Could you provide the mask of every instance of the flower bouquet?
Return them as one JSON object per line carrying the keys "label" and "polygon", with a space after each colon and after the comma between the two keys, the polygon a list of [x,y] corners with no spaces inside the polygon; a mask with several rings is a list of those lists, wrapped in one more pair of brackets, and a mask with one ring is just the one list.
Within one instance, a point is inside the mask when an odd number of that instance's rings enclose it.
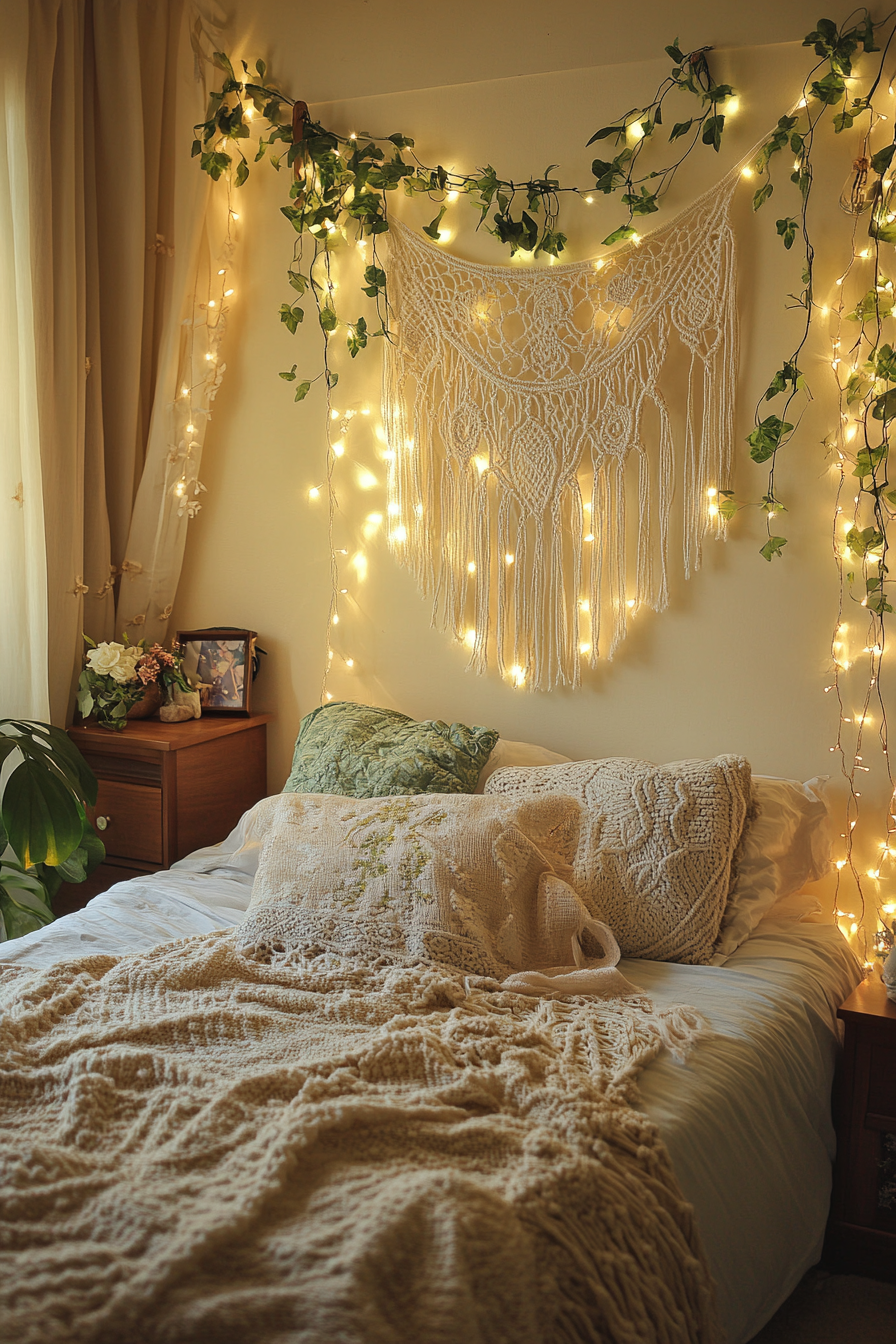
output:
{"label": "flower bouquet", "polygon": [[79,679],[77,700],[79,711],[85,719],[93,712],[98,724],[113,731],[121,731],[126,727],[128,714],[154,687],[167,699],[175,687],[186,692],[192,690],[182,671],[182,651],[176,643],[170,653],[157,643],[152,646],[145,640],[131,645],[125,632],[123,643],[107,642],[96,644],[85,635],[84,639],[89,646],[85,666]]}

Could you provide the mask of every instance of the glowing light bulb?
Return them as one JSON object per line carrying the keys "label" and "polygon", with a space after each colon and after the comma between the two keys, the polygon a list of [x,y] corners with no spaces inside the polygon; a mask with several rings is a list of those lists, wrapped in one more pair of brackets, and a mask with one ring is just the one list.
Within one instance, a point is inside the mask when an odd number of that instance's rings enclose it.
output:
{"label": "glowing light bulb", "polygon": [[525,670],[519,665],[514,665],[510,671],[511,678],[515,687],[521,687],[525,682]]}
{"label": "glowing light bulb", "polygon": [[807,101],[805,97],[798,102],[797,107],[801,109],[807,107]]}
{"label": "glowing light bulb", "polygon": [[360,488],[366,490],[373,488],[378,484],[377,479],[370,471],[363,470],[358,473],[357,482]]}
{"label": "glowing light bulb", "polygon": [[590,195],[586,195],[584,198],[585,202],[589,204],[592,204],[594,200],[594,197]]}
{"label": "glowing light bulb", "polygon": [[181,396],[185,397],[189,395],[189,388],[186,386],[182,386],[181,391]]}
{"label": "glowing light bulb", "polygon": [[453,236],[451,230],[445,229],[440,229],[438,232],[438,240],[439,244],[445,244],[449,242]]}
{"label": "glowing light bulb", "polygon": [[629,124],[628,128],[627,128],[633,139],[639,140],[644,137],[645,132],[641,123],[637,121]]}
{"label": "glowing light bulb", "polygon": [[418,519],[422,518],[424,512],[424,508],[422,503],[416,504],[414,509],[415,515]]}
{"label": "glowing light bulb", "polygon": [[328,702],[332,701],[333,697],[333,696],[330,692],[326,692],[325,694],[325,698]]}
{"label": "glowing light bulb", "polygon": [[488,468],[489,463],[487,458],[483,456],[475,456],[473,460],[479,474],[482,475]]}
{"label": "glowing light bulb", "polygon": [[218,305],[216,305],[216,302],[213,298],[208,301],[208,307],[210,308],[214,308]]}
{"label": "glowing light bulb", "polygon": [[629,599],[626,601],[626,605],[629,610],[633,610],[636,605],[636,599]]}
{"label": "glowing light bulb", "polygon": [[407,539],[407,533],[406,528],[402,525],[400,525],[392,531],[390,539],[398,543],[404,543]]}
{"label": "glowing light bulb", "polygon": [[234,220],[239,220],[240,216],[238,212],[232,211],[231,210],[231,215]]}
{"label": "glowing light bulb", "polygon": [[592,264],[594,271],[598,272],[604,267],[605,263],[605,259],[596,259]]}
{"label": "glowing light bulb", "polygon": [[332,444],[332,450],[335,456],[339,458],[343,456],[345,451],[345,445],[342,441]]}
{"label": "glowing light bulb", "polygon": [[[708,509],[709,517],[716,517],[719,513],[719,509],[717,505],[711,504]],[[774,511],[769,510],[769,517],[774,516]]]}
{"label": "glowing light bulb", "polygon": [[[842,859],[836,862],[836,869],[841,870],[846,864],[846,859]],[[838,914],[842,914],[839,911]]]}
{"label": "glowing light bulb", "polygon": [[848,443],[852,441],[857,431],[857,425],[852,424],[846,428],[844,435],[845,442]]}
{"label": "glowing light bulb", "polygon": [[392,501],[387,506],[387,513],[391,516],[398,516],[400,513],[400,505],[396,502]]}
{"label": "glowing light bulb", "polygon": [[717,488],[711,487],[707,489],[706,493],[709,498],[715,498],[718,493]]}
{"label": "glowing light bulb", "polygon": [[582,599],[579,603],[580,610],[584,613],[588,613],[590,610],[590,602],[586,599]]}
{"label": "glowing light bulb", "polygon": [[636,232],[631,235],[631,241],[634,246],[639,246],[643,240],[641,235]]}
{"label": "glowing light bulb", "polygon": [[754,171],[751,167],[747,166],[742,169],[742,174],[741,174],[744,178],[749,179],[754,176]]}
{"label": "glowing light bulb", "polygon": [[514,554],[508,552],[505,555],[505,564],[510,565],[514,564],[515,558]]}
{"label": "glowing light bulb", "polygon": [[186,432],[189,434],[193,434],[195,431],[195,426],[191,423],[186,426]]}
{"label": "glowing light bulb", "polygon": [[310,500],[317,500],[320,496],[320,489],[317,487],[313,487],[308,492]]}
{"label": "glowing light bulb", "polygon": [[340,416],[340,412],[336,409],[332,409],[330,413],[330,418],[334,421],[338,420]]}
{"label": "glowing light bulb", "polygon": [[583,539],[586,543],[592,543],[594,540],[594,535],[591,533],[587,533]]}
{"label": "glowing light bulb", "polygon": [[476,565],[474,561],[469,561],[467,567],[468,573],[472,575],[476,572]]}
{"label": "glowing light bulb", "polygon": [[337,612],[332,617],[332,624],[337,626],[340,622],[340,618]]}
{"label": "glowing light bulb", "polygon": [[725,107],[726,115],[736,115],[740,107],[740,102],[739,97],[733,96],[728,99]]}
{"label": "glowing light bulb", "polygon": [[591,652],[592,645],[588,643],[582,643],[579,647],[580,654],[585,655]]}
{"label": "glowing light bulb", "polygon": [[467,630],[464,636],[464,641],[467,646],[472,647],[475,645],[476,639],[476,630],[471,628]]}
{"label": "glowing light bulb", "polygon": [[459,192],[456,190],[450,190],[447,194],[446,198],[448,202],[453,202],[457,200],[459,196]]}
{"label": "glowing light bulb", "polygon": [[218,276],[223,276],[226,272],[225,273],[225,268],[222,268],[217,271]]}
{"label": "glowing light bulb", "polygon": [[857,255],[862,259],[866,259],[870,257],[871,253],[869,248],[865,248]]}
{"label": "glowing light bulb", "polygon": [[179,481],[175,487],[175,493],[178,497],[182,497],[185,492],[185,484],[183,481]]}
{"label": "glowing light bulb", "polygon": [[354,660],[351,658],[345,658],[345,664],[347,668],[354,668]]}
{"label": "glowing light bulb", "polygon": [[224,291],[224,297],[228,297],[232,296],[235,292],[233,288],[229,288]]}
{"label": "glowing light bulb", "polygon": [[211,361],[215,358],[212,352],[206,352],[205,357],[206,361]]}

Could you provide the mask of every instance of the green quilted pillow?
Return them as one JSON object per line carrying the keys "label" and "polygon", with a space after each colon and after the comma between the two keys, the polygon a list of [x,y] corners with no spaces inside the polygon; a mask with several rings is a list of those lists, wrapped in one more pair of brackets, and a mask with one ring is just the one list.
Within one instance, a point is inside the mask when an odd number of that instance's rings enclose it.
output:
{"label": "green quilted pillow", "polygon": [[499,732],[483,727],[437,721],[415,721],[399,712],[347,702],[334,702],[316,709],[303,718],[296,743],[291,771],[283,792],[331,794],[367,798],[428,793],[474,793],[480,773],[497,742]]}

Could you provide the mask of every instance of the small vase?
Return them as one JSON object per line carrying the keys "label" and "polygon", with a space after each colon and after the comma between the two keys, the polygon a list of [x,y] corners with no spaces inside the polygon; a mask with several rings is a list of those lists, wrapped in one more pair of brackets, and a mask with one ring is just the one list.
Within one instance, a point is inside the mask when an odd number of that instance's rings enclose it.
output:
{"label": "small vase", "polygon": [[159,710],[162,702],[162,691],[158,682],[148,684],[143,695],[127,712],[127,719],[140,719],[150,717]]}

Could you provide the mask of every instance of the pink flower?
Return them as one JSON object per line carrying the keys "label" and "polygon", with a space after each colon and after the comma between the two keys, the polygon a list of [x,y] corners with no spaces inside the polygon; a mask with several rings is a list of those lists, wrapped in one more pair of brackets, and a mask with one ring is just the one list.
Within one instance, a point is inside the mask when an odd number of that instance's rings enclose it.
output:
{"label": "pink flower", "polygon": [[136,669],[137,675],[144,685],[157,681],[160,669],[159,661],[150,654],[146,654],[138,663]]}

